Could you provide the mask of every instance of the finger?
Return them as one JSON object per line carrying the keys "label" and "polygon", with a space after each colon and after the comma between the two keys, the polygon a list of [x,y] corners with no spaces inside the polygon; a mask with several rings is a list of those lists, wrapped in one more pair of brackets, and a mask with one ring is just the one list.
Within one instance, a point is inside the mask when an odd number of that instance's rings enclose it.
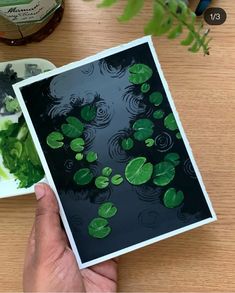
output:
{"label": "finger", "polygon": [[36,248],[43,252],[49,250],[56,245],[61,244],[65,245],[64,237],[64,233],[61,226],[60,222],[59,209],[55,196],[53,192],[49,186],[45,184],[38,184],[35,188],[35,192],[37,200],[38,200],[37,204],[35,222],[35,234]]}
{"label": "finger", "polygon": [[30,236],[29,237],[27,246],[25,256],[25,267],[28,267],[32,261],[34,256],[35,250],[35,221],[31,230]]}
{"label": "finger", "polygon": [[92,266],[90,269],[94,272],[115,282],[117,282],[118,274],[117,276],[117,271],[118,265],[116,261],[114,260],[109,260],[102,263]]}

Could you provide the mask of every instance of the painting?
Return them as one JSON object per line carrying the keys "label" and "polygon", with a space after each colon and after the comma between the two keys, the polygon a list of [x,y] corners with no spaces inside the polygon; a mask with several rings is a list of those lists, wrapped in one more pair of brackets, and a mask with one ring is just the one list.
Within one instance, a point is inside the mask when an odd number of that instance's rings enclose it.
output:
{"label": "painting", "polygon": [[151,38],[146,37],[120,47],[109,50],[83,60],[16,84],[14,88],[32,135],[48,180],[55,192],[61,208],[61,216],[71,244],[81,268],[86,267],[213,221],[216,217],[188,143],[154,50]]}

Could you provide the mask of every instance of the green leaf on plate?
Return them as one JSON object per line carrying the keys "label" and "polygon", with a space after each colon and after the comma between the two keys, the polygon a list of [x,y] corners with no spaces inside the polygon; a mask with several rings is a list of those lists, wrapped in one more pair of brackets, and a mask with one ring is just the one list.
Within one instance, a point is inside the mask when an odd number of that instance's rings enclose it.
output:
{"label": "green leaf on plate", "polygon": [[103,204],[99,207],[98,214],[99,216],[103,218],[110,218],[114,216],[117,212],[117,208],[115,207],[113,203],[109,202],[107,202]]}
{"label": "green leaf on plate", "polygon": [[164,124],[166,128],[172,131],[174,131],[178,129],[178,127],[174,116],[173,113],[170,113],[164,120]]}
{"label": "green leaf on plate", "polygon": [[81,110],[81,116],[85,121],[89,122],[95,119],[95,118],[97,114],[97,108],[94,106],[91,105],[88,105],[84,106]]}
{"label": "green leaf on plate", "polygon": [[94,177],[90,169],[88,168],[81,168],[83,169],[79,169],[74,175],[73,179],[77,185],[81,185],[82,186],[86,185],[90,183]]}
{"label": "green leaf on plate", "polygon": [[127,138],[123,139],[121,144],[123,149],[125,150],[129,150],[133,148],[134,144],[133,140],[130,138]]}
{"label": "green leaf on plate", "polygon": [[70,143],[70,147],[72,150],[76,152],[80,152],[84,150],[85,141],[81,138],[75,138],[77,139],[73,139]]}
{"label": "green leaf on plate", "polygon": [[163,199],[164,205],[168,208],[175,208],[177,207],[183,202],[184,198],[184,193],[181,191],[176,192],[176,189],[174,188],[169,188],[165,193]]}
{"label": "green leaf on plate", "polygon": [[107,220],[102,218],[95,218],[89,223],[88,228],[89,235],[95,238],[97,238],[101,239],[106,237],[110,234],[111,230],[111,228],[107,225],[109,224]]}
{"label": "green leaf on plate", "polygon": [[123,177],[119,174],[114,175],[111,179],[111,183],[114,185],[119,185],[124,181]]}
{"label": "green leaf on plate", "polygon": [[109,179],[107,177],[103,176],[100,176],[96,178],[95,183],[96,187],[99,189],[106,189],[104,188],[108,187],[109,183]]}
{"label": "green leaf on plate", "polygon": [[153,129],[154,125],[152,121],[148,119],[140,119],[136,121],[133,126],[133,130],[135,131],[134,136],[135,139],[139,141],[143,141],[147,139],[152,136],[153,132]]}
{"label": "green leaf on plate", "polygon": [[125,175],[128,182],[133,185],[140,185],[145,183],[149,181],[151,178],[153,171],[153,165],[150,163],[146,163],[147,159],[144,157],[138,157],[136,158],[135,158],[128,163],[125,169]]}
{"label": "green leaf on plate", "polygon": [[173,164],[169,162],[160,162],[160,163],[154,166],[153,177],[153,183],[156,185],[160,186],[164,186],[168,184],[174,179],[175,173],[175,168]]}
{"label": "green leaf on plate", "polygon": [[154,93],[150,94],[149,99],[150,103],[154,104],[155,106],[159,106],[162,102],[163,101],[163,97],[161,93],[159,92],[152,92]]}
{"label": "green leaf on plate", "polygon": [[144,83],[149,80],[152,76],[153,72],[151,68],[148,66],[144,64],[134,64],[129,68],[129,72],[131,73],[129,77],[129,81],[134,84],[140,84]]}
{"label": "green leaf on plate", "polygon": [[167,161],[171,163],[175,166],[179,165],[180,163],[180,157],[178,153],[169,153],[164,157],[164,161]]}
{"label": "green leaf on plate", "polygon": [[49,146],[53,149],[57,149],[63,146],[65,144],[61,141],[65,138],[64,137],[60,132],[51,132],[47,137],[47,142],[48,146]]}
{"label": "green leaf on plate", "polygon": [[79,137],[83,133],[84,127],[83,123],[78,119],[76,117],[70,116],[66,119],[66,120],[68,124],[62,124],[61,129],[64,135],[65,135],[70,138],[75,138]]}

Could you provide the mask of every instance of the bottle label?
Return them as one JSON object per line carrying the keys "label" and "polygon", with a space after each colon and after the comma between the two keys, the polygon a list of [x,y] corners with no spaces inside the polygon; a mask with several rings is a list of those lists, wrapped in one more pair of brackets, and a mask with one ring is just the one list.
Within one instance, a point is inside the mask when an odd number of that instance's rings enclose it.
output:
{"label": "bottle label", "polygon": [[53,0],[0,0],[0,15],[17,24],[23,24],[35,22],[41,22],[52,13],[61,5],[61,1]]}

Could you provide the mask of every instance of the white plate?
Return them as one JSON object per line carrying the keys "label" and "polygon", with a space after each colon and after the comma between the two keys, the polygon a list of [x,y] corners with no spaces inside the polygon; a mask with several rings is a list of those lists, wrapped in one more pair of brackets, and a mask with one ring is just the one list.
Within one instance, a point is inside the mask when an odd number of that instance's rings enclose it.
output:
{"label": "white plate", "polygon": [[[10,64],[12,65],[11,69],[13,69],[17,74],[18,78],[22,78],[24,79],[28,77],[36,75],[45,71],[51,70],[55,68],[54,64],[46,60],[37,58],[31,59],[32,58],[28,59],[17,60],[0,63],[0,72],[4,71],[7,65]],[[4,170],[7,175],[8,179],[3,179],[0,174],[0,198],[10,197],[15,196],[29,194],[34,192],[34,187],[26,188],[18,188],[18,184],[19,184],[12,174],[10,174],[8,170],[3,166],[1,154],[0,155],[0,168]],[[13,122],[17,122],[19,117],[21,113],[10,115],[2,116],[0,112],[0,125],[5,120],[10,120]],[[26,70],[26,66],[28,66],[28,70]]]}

